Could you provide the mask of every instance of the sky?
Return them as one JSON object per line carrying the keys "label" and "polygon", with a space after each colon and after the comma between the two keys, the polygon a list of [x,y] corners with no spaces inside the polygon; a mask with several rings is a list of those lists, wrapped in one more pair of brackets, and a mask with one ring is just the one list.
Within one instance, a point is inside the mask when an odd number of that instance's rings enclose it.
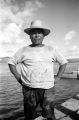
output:
{"label": "sky", "polygon": [[26,45],[26,46],[30,44],[31,43],[29,37],[25,32],[24,34],[24,29],[29,27],[30,26],[30,22],[34,20],[41,20],[45,28],[52,30],[51,31],[49,35],[45,37],[44,42],[47,45],[49,45],[57,47],[59,51],[61,51],[62,54],[67,57],[79,57],[79,16],[79,0],[0,0],[0,57],[8,57],[13,55],[15,51],[16,51],[20,48]]}

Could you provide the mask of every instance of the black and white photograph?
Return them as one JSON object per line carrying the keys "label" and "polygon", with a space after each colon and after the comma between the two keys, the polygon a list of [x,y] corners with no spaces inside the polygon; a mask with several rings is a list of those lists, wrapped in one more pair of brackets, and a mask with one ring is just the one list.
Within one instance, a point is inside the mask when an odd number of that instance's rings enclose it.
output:
{"label": "black and white photograph", "polygon": [[0,120],[79,120],[79,0],[0,0]]}

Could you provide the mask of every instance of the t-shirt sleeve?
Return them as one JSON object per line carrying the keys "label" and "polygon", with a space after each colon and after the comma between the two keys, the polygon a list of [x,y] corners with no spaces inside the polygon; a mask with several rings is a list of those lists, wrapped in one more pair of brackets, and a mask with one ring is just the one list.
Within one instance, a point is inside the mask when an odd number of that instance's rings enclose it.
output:
{"label": "t-shirt sleeve", "polygon": [[11,57],[10,58],[8,62],[8,64],[16,65],[20,63],[21,63],[22,59],[22,50],[21,49],[19,50]]}
{"label": "t-shirt sleeve", "polygon": [[54,49],[54,58],[55,62],[57,62],[61,65],[66,64],[64,63],[68,63],[67,59],[56,49]]}

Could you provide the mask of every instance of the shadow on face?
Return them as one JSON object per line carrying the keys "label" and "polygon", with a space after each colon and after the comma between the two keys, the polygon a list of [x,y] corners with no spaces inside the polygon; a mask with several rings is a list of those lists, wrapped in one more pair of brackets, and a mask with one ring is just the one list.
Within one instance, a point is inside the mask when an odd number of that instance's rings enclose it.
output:
{"label": "shadow on face", "polygon": [[30,31],[30,38],[33,45],[41,45],[43,41],[44,37],[44,34],[42,29],[34,29]]}

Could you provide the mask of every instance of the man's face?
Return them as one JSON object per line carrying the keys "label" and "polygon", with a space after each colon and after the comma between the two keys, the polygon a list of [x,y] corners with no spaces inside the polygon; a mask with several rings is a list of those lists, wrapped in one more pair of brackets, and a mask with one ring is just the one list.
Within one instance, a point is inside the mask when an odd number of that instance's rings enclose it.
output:
{"label": "man's face", "polygon": [[43,31],[39,29],[34,29],[36,30],[31,31],[30,38],[33,45],[41,45],[43,41],[44,37]]}

